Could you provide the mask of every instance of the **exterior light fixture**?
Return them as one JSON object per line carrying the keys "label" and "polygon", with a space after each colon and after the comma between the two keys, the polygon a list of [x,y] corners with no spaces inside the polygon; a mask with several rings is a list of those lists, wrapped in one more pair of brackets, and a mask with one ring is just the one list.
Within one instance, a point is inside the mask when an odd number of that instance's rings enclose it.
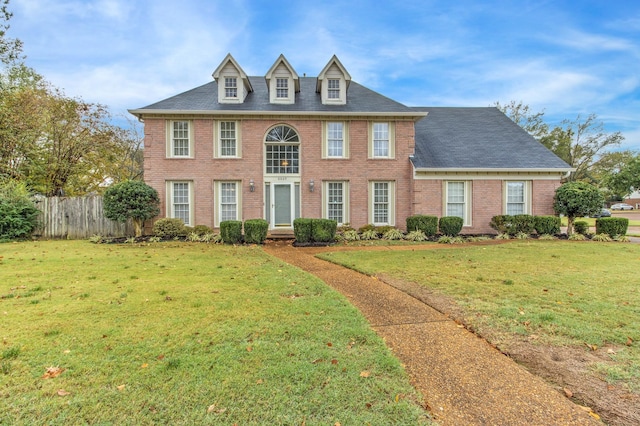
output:
{"label": "exterior light fixture", "polygon": [[309,188],[310,192],[314,192],[314,190],[315,184],[313,179],[311,179],[309,183]]}
{"label": "exterior light fixture", "polygon": [[255,184],[253,179],[250,179],[249,184],[249,186],[250,192],[254,192],[255,190]]}

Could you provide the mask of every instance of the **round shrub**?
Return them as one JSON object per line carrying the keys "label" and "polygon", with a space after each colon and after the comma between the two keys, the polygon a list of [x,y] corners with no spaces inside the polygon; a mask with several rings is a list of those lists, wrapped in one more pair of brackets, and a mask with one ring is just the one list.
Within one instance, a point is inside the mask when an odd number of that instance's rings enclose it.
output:
{"label": "round shrub", "polygon": [[213,233],[213,230],[209,227],[205,225],[195,225],[191,231],[201,237],[207,234]]}
{"label": "round shrub", "polygon": [[263,219],[249,219],[244,222],[244,237],[245,243],[252,244],[262,244],[266,239],[268,231],[268,222]]}
{"label": "round shrub", "polygon": [[233,220],[229,220],[220,222],[220,234],[224,243],[231,244],[239,244],[242,240],[242,221]]}
{"label": "round shrub", "polygon": [[589,227],[588,222],[584,221],[578,221],[574,222],[574,228],[575,232],[579,234],[586,235],[588,232]]}
{"label": "round shrub", "polygon": [[160,201],[157,191],[153,188],[141,181],[134,180],[130,180],[115,184],[107,189],[104,194],[103,203],[104,216],[109,219],[120,222],[125,222],[129,219],[132,219],[134,223],[136,236],[142,236],[142,226],[144,221],[155,217],[160,213],[159,206]]}
{"label": "round shrub", "polygon": [[509,215],[497,215],[493,216],[490,222],[490,227],[495,230],[500,234],[514,234],[513,227],[513,216]]}
{"label": "round shrub", "polygon": [[163,238],[170,238],[183,237],[187,235],[187,231],[184,223],[182,219],[176,218],[163,218],[156,221],[153,226],[153,232],[155,236]]}
{"label": "round shrub", "polygon": [[440,232],[444,235],[453,237],[458,235],[462,229],[463,225],[463,219],[459,217],[453,216],[445,216],[440,218],[439,222],[439,226]]}
{"label": "round shrub", "polygon": [[422,215],[415,215],[406,218],[407,232],[418,230],[422,231],[427,237],[430,237],[436,235],[438,226],[438,219],[436,216]]}

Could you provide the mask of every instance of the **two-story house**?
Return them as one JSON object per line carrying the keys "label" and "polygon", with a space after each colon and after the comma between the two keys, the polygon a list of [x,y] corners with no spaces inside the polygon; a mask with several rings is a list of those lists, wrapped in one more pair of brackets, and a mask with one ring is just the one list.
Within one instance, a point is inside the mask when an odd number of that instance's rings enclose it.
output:
{"label": "two-story house", "polygon": [[130,112],[144,122],[144,179],[161,194],[163,216],[181,218],[188,225],[203,224],[217,229],[221,221],[265,218],[272,232],[291,231],[295,217],[328,218],[357,228],[365,224],[390,225],[404,229],[407,216],[417,214],[463,217],[465,233],[488,233],[490,217],[500,214],[553,214],[552,204],[555,190],[570,167],[495,108],[450,108],[408,107],[354,82],[342,63],[334,55],[316,77],[299,76],[282,54],[263,76],[248,76],[232,56],[228,54],[213,73],[213,81],[178,95]]}

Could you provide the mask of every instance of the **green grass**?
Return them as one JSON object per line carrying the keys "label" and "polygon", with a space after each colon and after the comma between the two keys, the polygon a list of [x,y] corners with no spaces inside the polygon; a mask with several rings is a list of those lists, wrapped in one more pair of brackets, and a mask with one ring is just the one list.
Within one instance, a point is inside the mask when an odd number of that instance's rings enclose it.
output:
{"label": "green grass", "polygon": [[321,257],[371,275],[384,274],[415,282],[450,296],[465,310],[465,321],[484,335],[490,336],[498,345],[507,345],[514,336],[526,336],[542,343],[557,345],[575,345],[587,349],[587,345],[614,345],[616,354],[610,354],[614,364],[597,366],[612,381],[621,381],[640,391],[640,291],[637,266],[640,260],[640,245],[618,243],[575,243],[564,241],[515,241],[506,244],[489,246],[471,246],[439,250],[391,251],[377,252],[357,251],[324,253]]}
{"label": "green grass", "polygon": [[[2,319],[0,355],[0,424],[172,424],[269,425],[383,424],[413,425],[427,423],[417,395],[401,366],[355,308],[318,279],[265,254],[260,247],[237,247],[184,243],[157,243],[146,245],[96,245],[81,240],[0,244],[0,315]],[[48,367],[64,368],[59,377],[42,378]]]}

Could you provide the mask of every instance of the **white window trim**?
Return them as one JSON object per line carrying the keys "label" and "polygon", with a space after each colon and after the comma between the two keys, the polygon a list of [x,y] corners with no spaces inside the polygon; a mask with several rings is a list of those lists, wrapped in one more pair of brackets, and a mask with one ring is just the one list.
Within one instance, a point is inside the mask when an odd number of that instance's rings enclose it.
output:
{"label": "white window trim", "polygon": [[242,220],[242,190],[243,186],[241,181],[235,180],[222,180],[218,181],[214,181],[214,227],[219,227],[221,220],[221,199],[220,197],[222,184],[227,183],[234,183],[236,186],[236,218],[233,220]]}
{"label": "white window trim", "polygon": [[194,186],[193,181],[185,180],[174,180],[170,181],[166,181],[166,217],[171,218],[175,218],[174,203],[173,204],[174,196],[174,183],[187,183],[188,185],[189,197],[188,201],[189,209],[189,223],[185,224],[189,226],[194,226],[194,212],[195,208],[194,203]]}
{"label": "white window trim", "polygon": [[[242,158],[241,143],[241,127],[239,121],[231,120],[214,121],[214,158],[223,158],[225,159]],[[236,155],[232,156],[222,155],[222,146],[221,139],[222,131],[221,129],[222,123],[227,123],[231,122],[235,123],[236,139]]]}
{"label": "white window trim", "polygon": [[[274,75],[271,79],[269,86],[270,94],[270,102],[276,104],[293,104],[295,100],[295,86],[293,77],[290,75]],[[278,90],[277,83],[278,79],[283,79],[287,81],[287,97],[277,97],[277,91]]]}
{"label": "white window trim", "polygon": [[[194,158],[194,129],[193,120],[166,120],[166,158],[178,158],[183,159],[190,158]],[[189,151],[188,155],[174,155],[174,141],[173,137],[174,123],[178,122],[187,122],[188,124]]]}
{"label": "white window trim", "polygon": [[524,183],[524,210],[523,214],[532,214],[532,186],[531,181],[523,180],[509,180],[507,181],[503,181],[503,214],[507,215],[508,205],[508,183]]}
{"label": "white window trim", "polygon": [[[223,77],[223,88],[222,88],[224,92],[223,99],[228,100],[238,100],[240,96],[239,96],[241,88],[239,86],[238,82],[240,79],[235,75],[227,75]],[[236,96],[227,96],[227,89],[229,88],[235,88],[236,92]],[[235,87],[227,87],[227,79],[235,79]]]}
{"label": "white window trim", "polygon": [[[350,155],[349,150],[349,127],[348,122],[336,121],[327,121],[323,123],[323,132],[322,139],[323,143],[322,148],[322,159],[348,159]],[[330,123],[341,123],[343,128],[343,132],[342,136],[343,144],[342,156],[329,156],[329,133],[328,128]]]}
{"label": "white window trim", "polygon": [[329,184],[338,183],[342,184],[343,197],[342,201],[343,217],[343,222],[338,222],[338,226],[350,223],[349,194],[349,181],[333,180],[329,181],[323,181],[322,196],[322,217],[328,219],[329,217],[328,213],[329,189]]}
{"label": "white window trim", "polygon": [[[376,121],[374,122],[370,122],[368,128],[369,133],[368,140],[368,159],[395,159],[395,123],[392,122]],[[375,124],[380,124],[380,123],[388,125],[389,141],[389,149],[388,156],[374,156],[374,128]]]}
{"label": "white window trim", "polygon": [[[376,226],[395,226],[396,195],[395,186],[395,181],[376,180],[376,181],[369,181],[368,199],[368,222]],[[374,193],[374,183],[387,183],[389,194],[388,193],[389,201],[388,222],[384,223],[374,222],[374,204],[375,200]]]}
{"label": "white window trim", "polygon": [[472,186],[471,181],[455,180],[450,180],[446,181],[443,181],[443,210],[442,215],[447,217],[448,197],[448,183],[460,182],[464,184],[464,209],[463,226],[472,226],[472,202],[471,204],[472,196],[471,192],[472,190]]}
{"label": "white window trim", "polygon": [[[342,76],[333,76],[331,77],[325,77],[323,80],[321,89],[322,103],[325,104],[346,104],[346,88],[347,84],[346,79]],[[339,85],[339,98],[329,98],[329,80],[337,80]]]}

